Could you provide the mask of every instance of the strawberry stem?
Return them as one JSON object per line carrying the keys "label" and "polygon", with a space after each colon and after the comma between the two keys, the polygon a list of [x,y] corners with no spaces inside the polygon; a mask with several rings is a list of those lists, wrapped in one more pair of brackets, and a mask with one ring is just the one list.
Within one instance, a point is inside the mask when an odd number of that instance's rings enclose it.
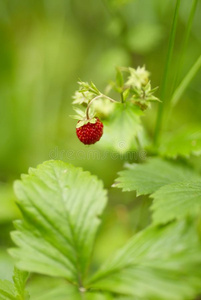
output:
{"label": "strawberry stem", "polygon": [[101,94],[95,97],[91,100],[90,101],[88,104],[86,111],[86,117],[88,121],[90,119],[89,112],[90,107],[92,103],[96,100],[101,98],[105,98],[109,100],[114,103],[115,103],[119,102],[111,98],[110,97],[103,94]]}

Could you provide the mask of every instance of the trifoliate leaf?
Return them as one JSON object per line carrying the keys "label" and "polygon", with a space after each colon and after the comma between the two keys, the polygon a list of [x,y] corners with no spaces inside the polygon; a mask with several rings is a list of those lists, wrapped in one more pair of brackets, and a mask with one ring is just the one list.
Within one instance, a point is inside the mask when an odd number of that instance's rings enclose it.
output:
{"label": "trifoliate leaf", "polygon": [[196,155],[200,155],[201,153],[201,131],[200,126],[185,126],[182,128],[173,133],[168,133],[164,134],[164,135],[159,146],[159,153],[164,156],[168,157],[172,157],[174,158],[178,156],[182,156],[187,157],[191,154]]}
{"label": "trifoliate leaf", "polygon": [[194,171],[187,167],[168,161],[163,160],[159,158],[150,158],[146,163],[142,164],[133,164],[127,165],[127,170],[119,172],[119,176],[116,180],[114,186],[123,189],[123,191],[131,191],[136,190],[138,196],[153,193],[161,187],[168,184],[184,180],[187,178],[190,180],[195,179],[199,180],[200,176],[195,173]]}
{"label": "trifoliate leaf", "polygon": [[200,241],[194,224],[189,220],[188,222],[184,221],[176,222],[164,227],[150,227],[134,236],[128,243],[109,259],[106,262],[90,281],[91,287],[100,291],[107,291],[112,292],[118,295],[127,295],[130,299],[151,300],[161,299],[166,300],[178,300],[193,299],[201,289],[200,281],[201,279],[201,250]]}
{"label": "trifoliate leaf", "polygon": [[191,214],[195,214],[201,210],[201,178],[200,181],[194,181],[186,180],[182,182],[169,184],[162,187],[157,191],[150,196],[154,199],[152,207],[153,213],[153,219],[155,223],[165,223],[171,220],[175,219],[179,219]]}
{"label": "trifoliate leaf", "polygon": [[21,271],[16,268],[14,268],[13,282],[12,282],[5,280],[0,280],[0,300],[28,300],[29,298],[28,292],[25,289],[25,285],[28,278],[28,273],[26,272]]}
{"label": "trifoliate leaf", "polygon": [[132,145],[135,144],[135,137],[142,131],[140,116],[142,114],[141,110],[136,106],[129,103],[120,103],[114,104],[115,108],[112,114],[110,119],[104,123],[104,134],[99,144],[101,147],[101,143],[105,147],[107,147],[120,153],[124,153],[132,148]]}
{"label": "trifoliate leaf", "polygon": [[86,273],[97,229],[100,223],[99,217],[104,209],[106,202],[106,193],[103,188],[102,182],[87,172],[83,172],[81,169],[60,161],[48,161],[37,167],[37,169],[30,169],[28,175],[23,175],[22,180],[15,183],[15,191],[18,199],[17,203],[23,214],[23,221],[17,221],[15,224],[17,231],[12,233],[13,240],[18,247],[10,250],[11,255],[17,259],[19,267],[25,270],[55,276],[63,277],[76,284],[80,283]]}

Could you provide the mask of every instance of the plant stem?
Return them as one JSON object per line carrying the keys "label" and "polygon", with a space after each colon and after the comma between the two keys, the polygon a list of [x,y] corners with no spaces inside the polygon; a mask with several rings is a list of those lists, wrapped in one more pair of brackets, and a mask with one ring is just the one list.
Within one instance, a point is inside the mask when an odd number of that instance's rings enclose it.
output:
{"label": "plant stem", "polygon": [[175,78],[175,82],[173,88],[173,94],[178,84],[179,78],[180,80],[181,71],[184,59],[184,57],[188,43],[189,38],[191,30],[194,17],[198,1],[199,0],[193,0],[192,3],[192,5],[188,21],[187,25],[187,29],[186,30],[185,35],[182,46],[180,53],[178,65],[176,74]]}
{"label": "plant stem", "polygon": [[91,100],[90,101],[88,104],[86,111],[86,117],[88,121],[90,119],[89,112],[90,107],[92,103],[96,100],[101,98],[105,98],[111,101],[112,102],[117,103],[117,101],[111,98],[110,97],[103,94],[101,94],[95,97]]}
{"label": "plant stem", "polygon": [[121,102],[124,103],[124,99],[123,92],[121,94]]}
{"label": "plant stem", "polygon": [[164,72],[162,83],[161,91],[160,93],[160,97],[159,97],[162,102],[158,109],[155,131],[154,136],[154,145],[157,146],[160,136],[163,119],[164,109],[166,100],[165,96],[166,96],[167,85],[169,76],[170,68],[171,61],[173,52],[175,38],[176,32],[177,22],[179,14],[179,9],[181,0],[177,0],[175,8],[175,11],[172,26],[171,31],[168,48],[167,57]]}

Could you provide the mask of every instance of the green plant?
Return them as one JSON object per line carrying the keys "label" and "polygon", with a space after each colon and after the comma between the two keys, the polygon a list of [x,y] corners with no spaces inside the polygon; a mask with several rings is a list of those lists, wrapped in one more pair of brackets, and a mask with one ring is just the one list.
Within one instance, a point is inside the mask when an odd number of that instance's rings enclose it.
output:
{"label": "green plant", "polygon": [[[201,293],[201,226],[200,219],[201,197],[201,176],[192,166],[188,157],[192,154],[200,155],[201,147],[200,141],[201,131],[194,124],[175,133],[163,132],[163,124],[168,105],[173,107],[180,99],[182,94],[200,67],[200,57],[184,79],[179,84],[177,75],[174,92],[168,98],[167,89],[180,1],[177,1],[161,93],[157,123],[153,138],[147,138],[146,128],[141,119],[152,102],[159,101],[153,94],[156,90],[151,88],[148,71],[144,68],[117,68],[116,80],[111,82],[103,94],[93,83],[79,82],[80,87],[73,98],[77,115],[73,117],[79,120],[77,129],[99,118],[104,122],[105,131],[98,145],[123,153],[132,150],[140,152],[144,148],[150,157],[145,161],[126,165],[125,170],[121,171],[113,186],[129,192],[136,191],[137,196],[150,196],[153,201],[150,208],[152,221],[150,225],[134,235],[101,266],[94,266],[93,261],[94,244],[108,198],[102,182],[91,174],[62,161],[48,161],[40,165],[35,169],[30,169],[28,174],[15,183],[15,191],[17,198],[17,204],[22,214],[22,219],[14,222],[16,230],[10,234],[16,246],[8,251],[17,261],[12,282],[0,281],[0,299],[5,300],[13,299],[24,300],[29,298],[25,285],[29,272],[63,279],[58,283],[62,288],[48,295],[45,290],[40,299],[61,299],[109,300],[113,299],[126,300],[179,300],[192,299]],[[192,16],[198,1],[193,1]],[[192,23],[191,18],[188,27],[188,33]],[[188,38],[188,34],[184,42],[185,48]]]}

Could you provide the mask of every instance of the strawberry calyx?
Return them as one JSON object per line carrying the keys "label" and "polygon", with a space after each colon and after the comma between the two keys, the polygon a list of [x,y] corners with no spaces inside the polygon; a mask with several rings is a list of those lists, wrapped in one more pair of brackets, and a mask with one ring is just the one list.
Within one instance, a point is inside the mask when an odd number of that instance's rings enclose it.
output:
{"label": "strawberry calyx", "polygon": [[97,122],[97,118],[91,118],[93,119],[89,119],[79,120],[76,126],[76,128],[79,128],[89,123],[94,124]]}

